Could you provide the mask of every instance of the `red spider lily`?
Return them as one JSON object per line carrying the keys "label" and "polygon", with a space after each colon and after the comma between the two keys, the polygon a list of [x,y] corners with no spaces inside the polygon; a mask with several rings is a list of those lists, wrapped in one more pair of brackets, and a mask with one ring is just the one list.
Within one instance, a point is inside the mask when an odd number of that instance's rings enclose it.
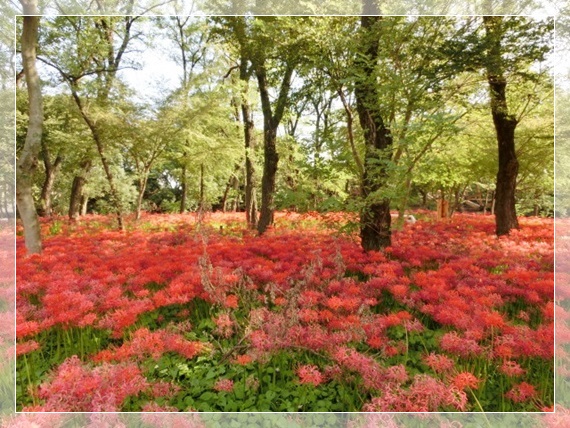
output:
{"label": "red spider lily", "polygon": [[319,314],[320,313],[315,310],[311,309],[301,309],[298,315],[300,320],[305,323],[314,323],[318,321],[319,319]]}
{"label": "red spider lily", "polygon": [[444,355],[439,355],[434,353],[430,353],[430,354],[424,357],[424,361],[434,372],[439,373],[449,373],[454,367],[454,361],[450,358]]}
{"label": "red spider lily", "polygon": [[[518,376],[515,360],[526,357],[549,359],[554,355],[552,224],[548,220],[521,219],[522,229],[500,239],[494,238],[492,218],[463,214],[447,223],[418,224],[393,233],[393,246],[386,251],[365,253],[354,240],[332,235],[330,231],[314,227],[294,230],[288,229],[289,222],[319,219],[318,214],[276,213],[278,226],[261,238],[245,231],[234,238],[206,229],[205,239],[195,233],[196,216],[144,216],[155,229],[150,233],[135,228],[127,234],[103,231],[88,218],[83,225],[70,227],[60,235],[46,239],[43,255],[23,258],[22,240],[18,238],[17,334],[19,341],[38,340],[37,335],[54,326],[107,328],[124,344],[104,350],[93,358],[98,361],[139,361],[173,351],[190,358],[211,349],[208,344],[188,341],[180,334],[189,331],[170,325],[152,332],[143,330],[131,331],[144,313],[174,304],[187,304],[200,297],[214,306],[217,327],[216,334],[230,337],[235,331],[229,312],[245,302],[254,307],[244,320],[248,353],[233,360],[237,364],[249,360],[266,361],[272,351],[305,349],[329,355],[343,375],[362,379],[362,387],[383,399],[382,409],[422,409],[449,406],[459,410],[465,407],[461,378],[456,386],[450,377],[455,367],[449,356],[456,358],[459,368],[466,359],[491,357],[500,374]],[[405,343],[389,340],[392,327],[403,326],[408,333],[426,330],[420,321],[411,315],[419,313],[446,327],[438,353],[425,357],[426,363],[452,391],[432,403],[421,388],[438,390],[438,384],[429,379],[406,380],[406,369],[385,367],[375,358],[405,353]],[[228,224],[238,220],[235,214],[212,214],[206,217]],[[510,305],[523,303],[533,309],[513,315]],[[387,310],[386,291],[403,310]],[[176,320],[187,318],[191,313],[186,309],[173,314]],[[98,408],[110,408],[115,404],[99,399]],[[91,220],[110,224],[106,217],[95,217]],[[239,224],[230,227],[237,232]]]}
{"label": "red spider lily", "polygon": [[40,385],[39,390],[39,396],[46,401],[40,408],[44,411],[67,411],[71,412],[78,411],[118,411],[125,398],[130,395],[136,395],[150,386],[136,365],[131,364],[121,365],[105,365],[90,369],[82,364],[75,356],[62,363],[52,375],[51,380]]}
{"label": "red spider lily", "polygon": [[298,367],[296,371],[298,377],[301,384],[310,384],[314,386],[317,386],[323,382],[324,378],[322,374],[315,365],[303,365]]}
{"label": "red spider lily", "polygon": [[150,357],[154,359],[160,358],[166,352],[176,352],[190,360],[208,349],[208,345],[204,343],[188,341],[181,335],[167,331],[159,330],[152,332],[145,328],[142,328],[134,332],[132,339],[124,343],[120,347],[103,350],[92,358],[96,361],[126,361],[132,359],[140,360]]}
{"label": "red spider lily", "polygon": [[227,379],[220,379],[214,384],[213,389],[220,392],[223,391],[228,392],[232,392],[234,387],[234,383],[233,380]]}
{"label": "red spider lily", "polygon": [[230,337],[233,333],[234,327],[234,322],[227,313],[223,313],[217,316],[214,320],[216,327],[215,333],[220,336],[226,338]]}
{"label": "red spider lily", "polygon": [[18,356],[30,353],[40,348],[41,346],[39,343],[34,340],[30,340],[22,343],[18,343],[16,347],[16,355]]}
{"label": "red spider lily", "polygon": [[370,403],[365,404],[363,410],[371,412],[432,412],[437,411],[444,406],[450,406],[458,410],[462,411],[466,410],[467,402],[467,397],[464,392],[456,389],[447,387],[443,382],[426,375],[416,375],[411,385],[408,389],[404,389],[397,385],[387,388],[380,397],[373,398]]}
{"label": "red spider lily", "polygon": [[170,397],[180,391],[180,387],[169,382],[159,381],[152,384],[150,388],[150,393],[153,397],[157,398],[162,397]]}
{"label": "red spider lily", "polygon": [[250,364],[253,360],[253,359],[250,355],[245,354],[241,355],[237,355],[233,362],[239,365],[246,365]]}
{"label": "red spider lily", "polygon": [[386,371],[386,378],[388,382],[393,383],[399,384],[403,384],[407,382],[409,378],[409,376],[404,365],[400,364],[401,365],[390,366]]}
{"label": "red spider lily", "polygon": [[29,336],[32,336],[36,334],[40,331],[40,324],[36,321],[25,321],[21,318],[24,318],[17,313],[16,330],[16,337],[19,339]]}
{"label": "red spider lily", "polygon": [[524,375],[526,372],[517,362],[509,360],[505,360],[501,366],[499,367],[499,371],[511,377],[515,377]]}
{"label": "red spider lily", "polygon": [[460,390],[465,390],[465,388],[478,389],[480,381],[476,376],[469,372],[461,372],[456,375],[452,378],[451,383]]}
{"label": "red spider lily", "polygon": [[239,300],[237,296],[232,294],[233,295],[228,295],[225,300],[224,305],[226,308],[237,308],[239,304]]}
{"label": "red spider lily", "polygon": [[536,396],[536,391],[533,385],[526,382],[522,382],[516,385],[509,391],[504,395],[515,403],[519,403],[528,401]]}
{"label": "red spider lily", "polygon": [[443,350],[448,352],[454,354],[464,357],[479,355],[484,351],[479,344],[475,341],[471,339],[462,338],[455,331],[451,331],[453,332],[446,333],[441,339],[440,345]]}

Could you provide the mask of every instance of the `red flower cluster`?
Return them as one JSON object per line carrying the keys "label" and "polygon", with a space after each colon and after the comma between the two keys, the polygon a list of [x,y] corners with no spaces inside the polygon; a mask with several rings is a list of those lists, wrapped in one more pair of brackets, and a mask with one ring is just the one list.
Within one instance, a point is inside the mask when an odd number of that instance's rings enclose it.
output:
{"label": "red flower cluster", "polygon": [[149,382],[145,379],[140,370],[135,364],[112,365],[106,364],[91,369],[81,363],[79,359],[75,356],[63,362],[51,376],[51,380],[40,385],[39,390],[39,397],[45,400],[44,405],[25,408],[24,411],[54,411],[75,412],[79,411],[98,412],[115,412],[120,410],[122,403],[127,396],[135,395],[150,388]]}
{"label": "red flower cluster", "polygon": [[103,361],[107,362],[116,361],[127,361],[133,359],[139,360],[150,357],[154,359],[158,359],[166,352],[174,352],[183,356],[188,359],[192,359],[199,354],[208,350],[209,346],[205,343],[194,341],[189,341],[179,334],[164,330],[157,330],[152,332],[145,328],[141,328],[133,333],[132,339],[124,343],[119,347],[113,347],[103,350],[93,357],[93,361]]}
{"label": "red flower cluster", "polygon": [[506,397],[517,403],[524,402],[528,401],[536,396],[536,391],[533,385],[526,382],[522,382],[514,386],[510,391],[505,394],[505,398]]}
{"label": "red flower cluster", "polygon": [[[124,233],[101,229],[110,219],[94,216],[79,225],[66,225],[62,233],[45,240],[44,254],[25,258],[22,240],[18,239],[17,304],[18,354],[33,351],[38,335],[52,327],[108,329],[114,338],[123,339],[122,345],[103,350],[93,358],[100,362],[122,362],[159,357],[166,352],[176,352],[189,359],[211,349],[206,343],[187,341],[182,334],[189,328],[149,330],[134,327],[142,315],[170,305],[186,305],[199,298],[211,304],[215,335],[229,339],[242,334],[249,349],[235,359],[235,364],[247,364],[274,351],[305,349],[325,354],[335,363],[333,371],[359,375],[366,390],[384,392],[367,405],[367,409],[387,410],[452,408],[462,410],[467,406],[463,388],[477,388],[478,380],[470,373],[458,373],[453,359],[492,358],[506,376],[525,376],[524,370],[515,362],[523,357],[553,358],[553,232],[550,220],[521,219],[522,229],[496,239],[492,218],[474,215],[456,215],[450,222],[430,223],[419,221],[393,233],[393,245],[384,252],[364,252],[351,236],[339,236],[326,228],[351,217],[342,213],[329,215],[276,213],[276,227],[259,237],[242,228],[240,214],[208,214],[204,220],[191,215],[143,216],[144,225]],[[387,367],[382,358],[406,354],[408,345],[403,339],[395,340],[390,332],[405,330],[406,336],[423,331],[429,324],[443,327],[445,333],[438,336],[439,351],[425,356],[424,362],[440,379],[417,375],[411,381],[404,366]],[[301,382],[317,384],[329,377],[323,368],[302,365],[297,372]],[[526,394],[520,387],[509,394],[513,402]],[[191,310],[181,309],[178,322],[183,323]],[[207,225],[209,221],[226,224],[222,230]],[[98,405],[102,408],[121,406],[115,401]],[[246,307],[249,312],[242,321],[234,322]],[[392,304],[399,309],[386,311]]]}
{"label": "red flower cluster", "polygon": [[317,386],[322,383],[324,379],[322,374],[315,365],[303,365],[298,367],[297,372],[298,377],[301,384],[310,384],[314,386]]}

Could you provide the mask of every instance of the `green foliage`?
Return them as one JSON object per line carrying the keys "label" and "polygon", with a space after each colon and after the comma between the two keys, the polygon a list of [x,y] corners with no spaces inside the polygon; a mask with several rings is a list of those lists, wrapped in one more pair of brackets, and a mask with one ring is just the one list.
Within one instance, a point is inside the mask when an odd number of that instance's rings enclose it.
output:
{"label": "green foliage", "polygon": [[[250,77],[255,63],[265,63],[272,98],[277,101],[281,75],[289,62],[296,70],[282,122],[287,137],[280,135],[278,144],[279,160],[275,201],[278,208],[325,211],[352,208],[359,212],[364,202],[359,197],[365,143],[355,107],[354,86],[356,78],[358,17],[290,17],[182,19],[171,18],[71,17],[47,17],[41,28],[40,56],[53,67],[40,63],[46,87],[44,141],[52,161],[58,156],[64,157],[52,191],[54,211],[61,214],[67,210],[71,185],[86,159],[94,163],[86,178],[90,211],[109,212],[113,204],[90,132],[61,79],[76,83],[76,89],[98,130],[117,185],[119,202],[130,211],[136,209],[137,193],[147,184],[141,205],[144,210],[178,211],[184,182],[187,188],[187,208],[197,209],[201,202],[216,208],[225,193],[230,200],[244,200],[243,132],[238,105],[241,96],[245,96],[254,112],[257,144],[253,157],[258,176],[263,163],[261,111],[253,78],[248,93],[242,95],[244,82],[237,78],[237,60],[244,53]],[[381,163],[368,163],[369,172],[386,171],[386,183],[368,197],[368,203],[388,198],[402,213],[410,203],[418,203],[417,190],[431,198],[443,190],[448,199],[469,192],[492,190],[496,172],[493,124],[486,110],[487,92],[482,73],[486,47],[480,18],[422,17],[385,17],[374,31],[380,47],[373,74],[379,97],[376,103],[393,137],[393,147]],[[516,18],[504,19],[505,70],[509,79],[508,103],[520,120],[516,137],[520,164],[518,202],[521,213],[549,215],[553,211],[552,124],[552,82],[544,76],[541,62],[551,49],[551,22]],[[112,48],[115,54],[125,40],[138,50],[161,39],[180,69],[181,81],[176,90],[164,90],[161,98],[151,100],[136,87],[129,87],[110,59],[106,30],[114,28]],[[26,92],[18,89],[17,142],[21,147],[26,127]],[[126,50],[119,67],[139,67],[138,59]],[[40,161],[35,181],[35,192],[38,197],[46,171]],[[130,38],[139,30],[144,34],[139,41]],[[243,34],[236,32],[242,24]]]}

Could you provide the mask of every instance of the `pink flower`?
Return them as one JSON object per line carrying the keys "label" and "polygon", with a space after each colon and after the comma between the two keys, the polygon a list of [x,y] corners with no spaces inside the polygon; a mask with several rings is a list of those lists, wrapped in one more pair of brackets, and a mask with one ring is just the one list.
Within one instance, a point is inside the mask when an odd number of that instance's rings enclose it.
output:
{"label": "pink flower", "polygon": [[228,308],[237,308],[238,306],[238,297],[235,295],[232,294],[227,296],[226,297],[224,306]]}
{"label": "pink flower", "polygon": [[299,377],[301,384],[311,384],[317,386],[323,382],[323,376],[322,374],[315,365],[301,365],[297,370],[297,374]]}
{"label": "pink flower", "polygon": [[234,384],[233,380],[227,379],[221,379],[217,381],[213,387],[213,389],[219,392],[223,391],[227,392],[231,392],[233,390]]}
{"label": "pink flower", "polygon": [[505,360],[499,369],[500,372],[507,375],[508,376],[512,377],[521,376],[525,374],[526,372],[517,362],[509,360]]}
{"label": "pink flower", "polygon": [[253,360],[253,359],[250,355],[244,354],[243,355],[239,355],[235,358],[234,362],[239,365],[245,365],[250,364]]}
{"label": "pink flower", "polygon": [[445,334],[441,339],[441,348],[446,351],[463,357],[467,357],[481,354],[482,350],[481,346],[475,341],[471,339],[462,338],[454,331]]}
{"label": "pink flower", "polygon": [[18,356],[30,353],[40,348],[40,344],[33,340],[32,340],[22,343],[18,343],[16,347],[16,355]]}
{"label": "pink flower", "polygon": [[217,327],[215,331],[218,335],[222,337],[229,338],[233,333],[234,323],[230,317],[228,313],[221,313],[218,317],[214,319]]}
{"label": "pink flower", "polygon": [[450,371],[454,366],[454,361],[450,358],[444,355],[440,355],[432,353],[431,352],[428,356],[424,357],[424,361],[434,372],[439,373],[445,373]]}
{"label": "pink flower", "polygon": [[534,386],[525,382],[521,382],[520,384],[514,386],[510,391],[505,394],[505,396],[514,402],[517,403],[525,402],[536,396],[536,392]]}
{"label": "pink flower", "polygon": [[39,396],[46,401],[42,407],[43,411],[75,412],[80,411],[86,412],[119,411],[124,400],[127,396],[136,395],[148,389],[149,384],[136,364],[127,364],[115,365],[105,364],[92,369],[82,363],[77,357],[73,356],[62,363],[50,377],[47,382],[40,385]]}
{"label": "pink flower", "polygon": [[465,390],[465,388],[477,389],[479,385],[479,379],[470,372],[463,372],[458,374],[453,378],[452,383],[460,390]]}

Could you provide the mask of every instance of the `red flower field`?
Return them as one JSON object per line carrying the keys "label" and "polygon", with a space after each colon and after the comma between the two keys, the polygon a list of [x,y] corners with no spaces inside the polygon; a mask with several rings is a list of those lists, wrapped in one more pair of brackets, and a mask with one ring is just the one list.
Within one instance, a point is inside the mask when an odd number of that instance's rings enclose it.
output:
{"label": "red flower field", "polygon": [[364,253],[354,235],[336,231],[351,219],[343,214],[312,214],[278,213],[275,227],[260,238],[246,229],[241,214],[211,214],[199,219],[194,215],[147,215],[127,232],[112,231],[112,218],[88,215],[80,224],[70,224],[60,218],[44,224],[44,254],[27,256],[20,237],[17,243],[17,403],[19,410],[50,411],[392,411],[540,411],[554,405],[554,260],[552,219],[521,218],[521,228],[504,237],[496,238],[492,216],[457,214],[448,222],[434,222],[428,212],[416,213],[419,221],[393,233],[393,245],[384,252]]}

